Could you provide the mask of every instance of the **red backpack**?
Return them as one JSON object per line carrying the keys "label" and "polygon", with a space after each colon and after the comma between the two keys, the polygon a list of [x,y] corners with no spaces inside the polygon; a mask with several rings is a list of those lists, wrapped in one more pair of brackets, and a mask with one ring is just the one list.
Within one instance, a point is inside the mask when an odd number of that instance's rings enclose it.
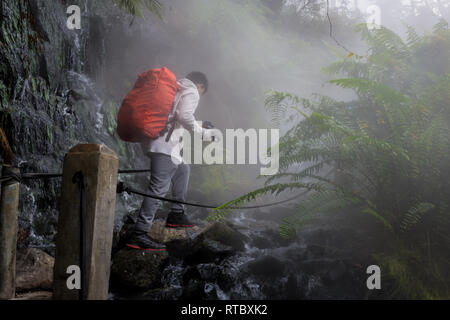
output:
{"label": "red backpack", "polygon": [[118,134],[121,139],[128,142],[141,142],[149,138],[154,139],[162,135],[165,131],[169,117],[178,88],[176,77],[167,67],[149,70],[140,74],[136,82],[134,87],[125,98],[118,112],[117,127]]}

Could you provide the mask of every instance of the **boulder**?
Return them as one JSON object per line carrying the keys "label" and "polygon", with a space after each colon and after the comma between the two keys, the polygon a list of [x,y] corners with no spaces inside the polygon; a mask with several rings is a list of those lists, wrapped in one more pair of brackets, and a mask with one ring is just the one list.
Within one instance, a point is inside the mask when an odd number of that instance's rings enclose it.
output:
{"label": "boulder", "polygon": [[129,213],[125,215],[122,219],[122,225],[118,231],[116,229],[113,235],[113,244],[112,253],[113,255],[125,247],[125,245],[129,238],[134,228],[139,210],[134,211]]}
{"label": "boulder", "polygon": [[221,243],[232,248],[237,251],[243,251],[245,248],[245,242],[246,238],[244,235],[237,231],[228,224],[224,222],[214,222],[206,227],[200,234],[199,237],[201,237],[216,241]]}
{"label": "boulder", "polygon": [[138,250],[125,248],[116,253],[113,258],[113,263],[111,269],[111,279],[113,284],[127,289],[144,289],[155,288],[160,285],[161,273],[168,259],[168,253],[165,251],[158,252]]}
{"label": "boulder", "polygon": [[16,294],[16,297],[10,300],[52,300],[52,297],[53,293],[48,291],[33,291],[35,292],[21,293]]}
{"label": "boulder", "polygon": [[282,261],[272,256],[263,256],[248,263],[245,267],[246,270],[252,274],[263,277],[268,278],[273,278],[280,277],[284,276],[285,266]]}
{"label": "boulder", "polygon": [[167,243],[171,241],[176,240],[186,239],[191,237],[200,231],[200,227],[186,228],[180,229],[170,228],[166,228],[166,221],[162,219],[155,219],[149,232],[148,235],[155,240],[163,243]]}
{"label": "boulder", "polygon": [[[165,219],[156,218],[153,222],[152,226],[148,233],[148,235],[158,242],[165,243],[176,240],[181,240],[192,237],[202,229],[196,226],[196,227],[184,229],[166,228],[165,225]],[[124,248],[126,243],[133,232],[137,217],[138,211],[135,211],[125,216],[123,225],[119,232],[114,233],[113,250],[113,254]]]}
{"label": "boulder", "polygon": [[188,249],[188,253],[185,258],[185,262],[188,264],[194,264],[212,262],[219,262],[235,253],[235,249],[233,247],[225,245],[217,241],[205,238],[207,239],[201,239],[201,241],[194,241],[192,246]]}
{"label": "boulder", "polygon": [[237,251],[241,251],[245,249],[245,244],[244,242],[245,236],[232,228],[225,223],[221,222],[216,222],[207,226],[202,230],[183,238],[172,240],[166,244],[171,256],[184,259],[186,263],[191,264],[214,262],[218,262],[231,255]]}
{"label": "boulder", "polygon": [[200,280],[211,283],[215,283],[223,290],[229,290],[233,285],[237,279],[238,275],[234,268],[230,268],[221,264],[209,263],[204,264],[200,264],[188,266],[183,276],[183,283],[185,284],[192,280]]}
{"label": "boulder", "polygon": [[[154,299],[166,299],[167,297],[180,296],[182,291],[184,296],[197,296],[193,293],[199,288],[199,283],[194,282],[189,285],[189,289],[185,292],[175,288],[166,288],[161,281],[164,269],[169,264],[169,253],[171,262],[183,258],[183,265],[195,265],[201,263],[212,263],[217,264],[237,251],[245,249],[244,236],[225,223],[216,222],[203,228],[196,227],[185,229],[177,229],[165,228],[165,219],[155,219],[149,234],[154,240],[166,243],[168,251],[157,252],[136,250],[125,247],[117,251],[113,256],[113,262],[111,270],[111,283],[114,290],[124,291],[139,290],[146,290],[147,294],[145,298]],[[204,287],[204,281],[200,281]]]}
{"label": "boulder", "polygon": [[19,292],[41,289],[48,290],[52,290],[53,276],[54,258],[43,251],[35,248],[17,250],[16,265],[16,291]]}

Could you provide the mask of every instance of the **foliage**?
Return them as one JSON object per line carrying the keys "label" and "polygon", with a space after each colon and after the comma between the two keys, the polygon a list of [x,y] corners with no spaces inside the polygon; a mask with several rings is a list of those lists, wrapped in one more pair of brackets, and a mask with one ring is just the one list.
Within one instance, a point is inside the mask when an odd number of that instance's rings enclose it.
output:
{"label": "foliage", "polygon": [[[298,120],[280,140],[280,172],[266,180],[266,186],[217,209],[212,218],[222,218],[237,203],[247,202],[267,192],[280,192],[288,188],[313,190],[307,198],[296,204],[291,215],[285,217],[280,226],[281,234],[291,237],[319,213],[341,212],[346,208],[358,208],[362,214],[370,216],[392,234],[390,238],[379,237],[393,250],[381,253],[377,256],[397,285],[395,293],[403,297],[424,298],[448,297],[450,286],[448,274],[450,239],[447,234],[450,229],[450,211],[448,207],[450,196],[450,35],[447,22],[440,21],[431,34],[420,36],[410,27],[406,41],[386,28],[369,31],[365,25],[357,25],[357,30],[370,47],[366,57],[347,56],[325,68],[325,72],[346,77],[330,81],[330,83],[353,92],[356,98],[349,102],[337,101],[329,97],[317,95],[311,100],[282,92],[271,92],[266,99],[266,105],[276,121],[283,121],[282,117],[293,111],[297,114]],[[433,273],[419,263],[424,257],[433,262]],[[334,169],[334,178],[328,178],[322,174],[326,168]],[[413,276],[420,280],[413,291],[413,284],[405,285]]]}

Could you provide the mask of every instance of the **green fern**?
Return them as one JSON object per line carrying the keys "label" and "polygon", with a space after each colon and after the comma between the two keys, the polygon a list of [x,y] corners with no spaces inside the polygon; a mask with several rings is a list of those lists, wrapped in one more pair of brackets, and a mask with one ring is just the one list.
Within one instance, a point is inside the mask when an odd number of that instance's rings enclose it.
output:
{"label": "green fern", "polygon": [[426,202],[422,202],[411,207],[405,214],[400,224],[400,228],[402,232],[406,232],[409,231],[420,222],[424,214],[434,209],[436,205]]}
{"label": "green fern", "polygon": [[286,191],[291,191],[299,189],[309,191],[313,190],[316,191],[324,191],[324,183],[320,182],[306,183],[294,182],[289,183],[282,183],[266,186],[251,192],[237,199],[228,202],[212,210],[212,211],[207,218],[208,221],[214,221],[221,220],[227,217],[237,209],[244,204],[250,203],[260,197],[267,194],[271,194],[276,196]]}
{"label": "green fern", "polygon": [[440,19],[440,21],[436,24],[434,25],[433,29],[433,33],[436,34],[445,35],[443,36],[448,36],[449,32],[449,26],[448,22],[444,19]]}
{"label": "green fern", "polygon": [[419,45],[420,45],[421,39],[416,30],[412,27],[411,26],[407,26],[407,44],[409,48],[413,48]]}
{"label": "green fern", "polygon": [[[290,204],[290,213],[281,219],[279,233],[285,237],[293,237],[306,225],[327,214],[339,214],[349,209],[384,227],[389,233],[380,233],[377,241],[388,245],[399,244],[400,248],[407,248],[407,257],[418,257],[417,261],[386,254],[382,259],[403,294],[409,287],[403,283],[413,277],[415,270],[424,270],[417,262],[425,255],[429,261],[436,261],[435,270],[447,270],[450,262],[450,238],[447,233],[450,228],[450,210],[447,204],[450,197],[449,171],[450,149],[450,73],[442,73],[450,67],[422,57],[426,52],[433,52],[437,40],[441,48],[450,47],[450,34],[447,23],[439,22],[432,34],[420,36],[410,27],[405,41],[386,28],[371,31],[359,26],[361,34],[370,46],[369,54],[361,59],[348,59],[344,57],[322,71],[340,76],[329,83],[356,93],[353,101],[340,101],[321,95],[315,95],[307,99],[288,93],[272,91],[267,94],[265,102],[275,124],[284,123],[289,114],[299,115],[280,140],[279,173],[266,179],[264,187],[225,204],[213,211],[210,218],[226,218],[237,208],[267,194],[280,195],[286,191],[301,190],[305,192],[302,197]],[[414,295],[437,296],[422,280],[420,288],[414,288]],[[408,270],[408,279],[402,279],[401,270]],[[450,62],[450,50],[441,52]],[[438,282],[440,272],[429,275]]]}

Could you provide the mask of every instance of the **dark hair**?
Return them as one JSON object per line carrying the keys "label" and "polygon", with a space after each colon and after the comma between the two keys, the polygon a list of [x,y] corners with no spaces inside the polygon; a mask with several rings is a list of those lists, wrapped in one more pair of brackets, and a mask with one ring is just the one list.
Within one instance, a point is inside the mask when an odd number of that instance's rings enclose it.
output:
{"label": "dark hair", "polygon": [[209,83],[207,78],[206,75],[201,72],[191,72],[185,77],[190,80],[195,84],[198,84],[203,85],[205,89],[205,94],[208,90]]}

